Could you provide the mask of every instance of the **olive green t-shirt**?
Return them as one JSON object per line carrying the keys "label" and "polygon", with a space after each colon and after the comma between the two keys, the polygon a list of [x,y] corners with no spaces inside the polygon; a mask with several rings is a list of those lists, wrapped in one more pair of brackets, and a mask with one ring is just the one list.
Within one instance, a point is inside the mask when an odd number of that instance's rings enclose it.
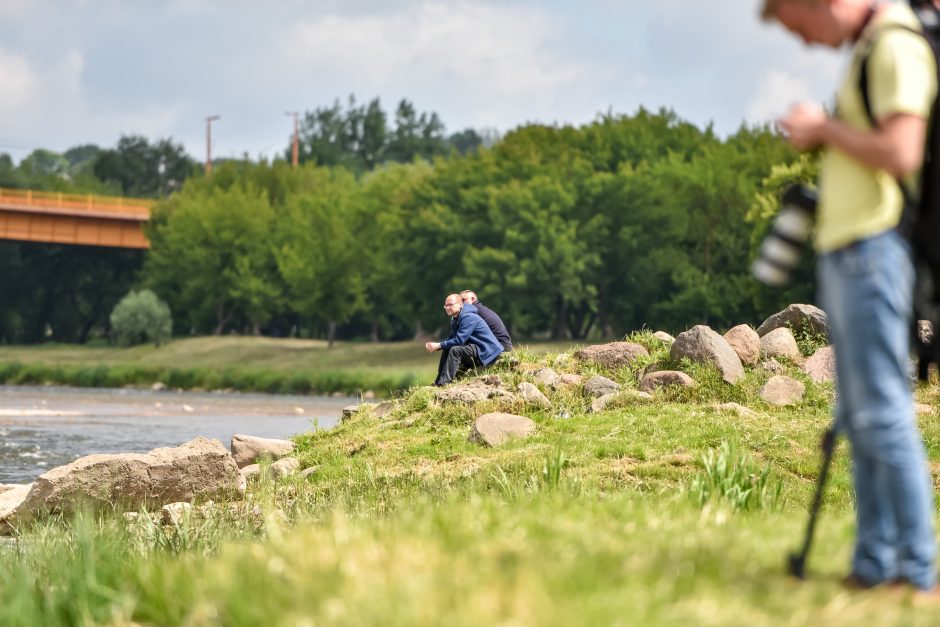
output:
{"label": "olive green t-shirt", "polygon": [[[937,89],[935,60],[927,42],[919,35],[896,26],[900,25],[920,30],[919,21],[909,7],[893,3],[874,17],[855,46],[849,69],[836,96],[836,117],[852,127],[869,130],[872,126],[865,111],[859,84],[861,60],[869,49],[868,68],[868,93],[875,120],[891,114],[910,114],[928,119]],[[836,148],[827,148],[823,157],[819,185],[819,201],[815,240],[817,250],[823,253],[833,251],[891,229],[898,224],[903,206],[903,195],[896,179],[888,171],[872,169]],[[905,187],[914,194],[919,172],[905,179]]]}

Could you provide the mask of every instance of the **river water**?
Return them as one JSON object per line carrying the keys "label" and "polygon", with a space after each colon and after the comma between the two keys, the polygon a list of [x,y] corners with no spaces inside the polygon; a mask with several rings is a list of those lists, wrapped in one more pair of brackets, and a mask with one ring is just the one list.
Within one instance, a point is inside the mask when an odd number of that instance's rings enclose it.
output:
{"label": "river water", "polygon": [[328,428],[337,425],[343,407],[354,402],[353,398],[337,398],[225,393],[156,392],[124,389],[81,389],[58,387],[0,386],[0,483],[28,483],[47,470],[92,453],[143,453],[158,447],[177,446],[198,436],[220,439],[229,448],[232,434],[245,434],[263,437],[281,438],[319,428]]}

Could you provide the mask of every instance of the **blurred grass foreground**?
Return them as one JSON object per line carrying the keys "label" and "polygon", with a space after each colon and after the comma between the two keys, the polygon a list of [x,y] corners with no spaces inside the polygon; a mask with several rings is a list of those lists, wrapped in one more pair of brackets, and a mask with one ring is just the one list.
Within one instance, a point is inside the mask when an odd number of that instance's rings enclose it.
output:
{"label": "blurred grass foreground", "polygon": [[[793,363],[781,363],[785,374],[806,384],[804,398],[788,408],[769,405],[758,392],[772,374],[755,367],[732,386],[710,367],[669,361],[668,352],[646,333],[632,339],[650,347],[650,362],[684,370],[698,383],[693,387],[661,387],[648,399],[634,393],[636,371],[609,370],[576,361],[567,354],[522,352],[494,370],[508,390],[536,380],[533,373],[544,367],[587,377],[602,374],[622,384],[623,392],[602,408],[591,409],[592,401],[579,386],[544,387],[550,408],[497,397],[474,403],[442,403],[433,388],[417,387],[399,394],[392,410],[381,415],[367,404],[334,429],[297,435],[297,458],[312,474],[275,480],[264,474],[249,485],[243,502],[198,504],[178,521],[166,525],[146,513],[125,517],[121,512],[99,511],[39,523],[0,543],[0,624],[5,625],[673,625],[937,625],[938,609],[887,591],[852,593],[838,585],[848,566],[853,530],[850,477],[844,443],[839,448],[805,583],[785,576],[784,556],[800,543],[818,466],[818,437],[828,422],[833,386],[814,383]],[[491,448],[468,440],[473,423],[493,410],[523,415],[535,422],[535,433]],[[940,463],[937,387],[918,388],[918,401],[932,409],[920,417],[934,474]],[[223,345],[218,356],[192,365],[213,368],[243,349]],[[414,364],[402,346],[384,349]],[[354,348],[336,353],[357,364]]]}

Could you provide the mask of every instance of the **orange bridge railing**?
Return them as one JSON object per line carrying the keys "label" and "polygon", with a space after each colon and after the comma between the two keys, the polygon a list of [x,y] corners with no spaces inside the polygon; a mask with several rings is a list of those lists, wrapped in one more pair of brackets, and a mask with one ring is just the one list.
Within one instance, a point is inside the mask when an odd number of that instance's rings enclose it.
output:
{"label": "orange bridge railing", "polygon": [[41,192],[32,190],[0,188],[0,206],[21,208],[27,210],[73,215],[83,215],[96,214],[96,217],[112,217],[118,219],[122,218],[143,221],[149,220],[150,212],[154,202],[149,200],[93,195],[68,194],[53,192]]}

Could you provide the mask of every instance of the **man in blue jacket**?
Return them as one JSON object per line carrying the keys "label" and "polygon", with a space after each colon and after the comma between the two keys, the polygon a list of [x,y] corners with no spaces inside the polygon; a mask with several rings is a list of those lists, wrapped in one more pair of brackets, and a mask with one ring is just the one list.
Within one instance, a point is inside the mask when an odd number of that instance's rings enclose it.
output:
{"label": "man in blue jacket", "polygon": [[459,294],[451,294],[445,299],[444,310],[452,318],[450,336],[440,343],[427,342],[425,346],[428,352],[443,351],[439,366],[438,375],[434,385],[442,386],[451,382],[460,374],[472,368],[485,367],[493,363],[504,350],[484,320],[479,316],[475,307],[471,304],[464,304]]}

